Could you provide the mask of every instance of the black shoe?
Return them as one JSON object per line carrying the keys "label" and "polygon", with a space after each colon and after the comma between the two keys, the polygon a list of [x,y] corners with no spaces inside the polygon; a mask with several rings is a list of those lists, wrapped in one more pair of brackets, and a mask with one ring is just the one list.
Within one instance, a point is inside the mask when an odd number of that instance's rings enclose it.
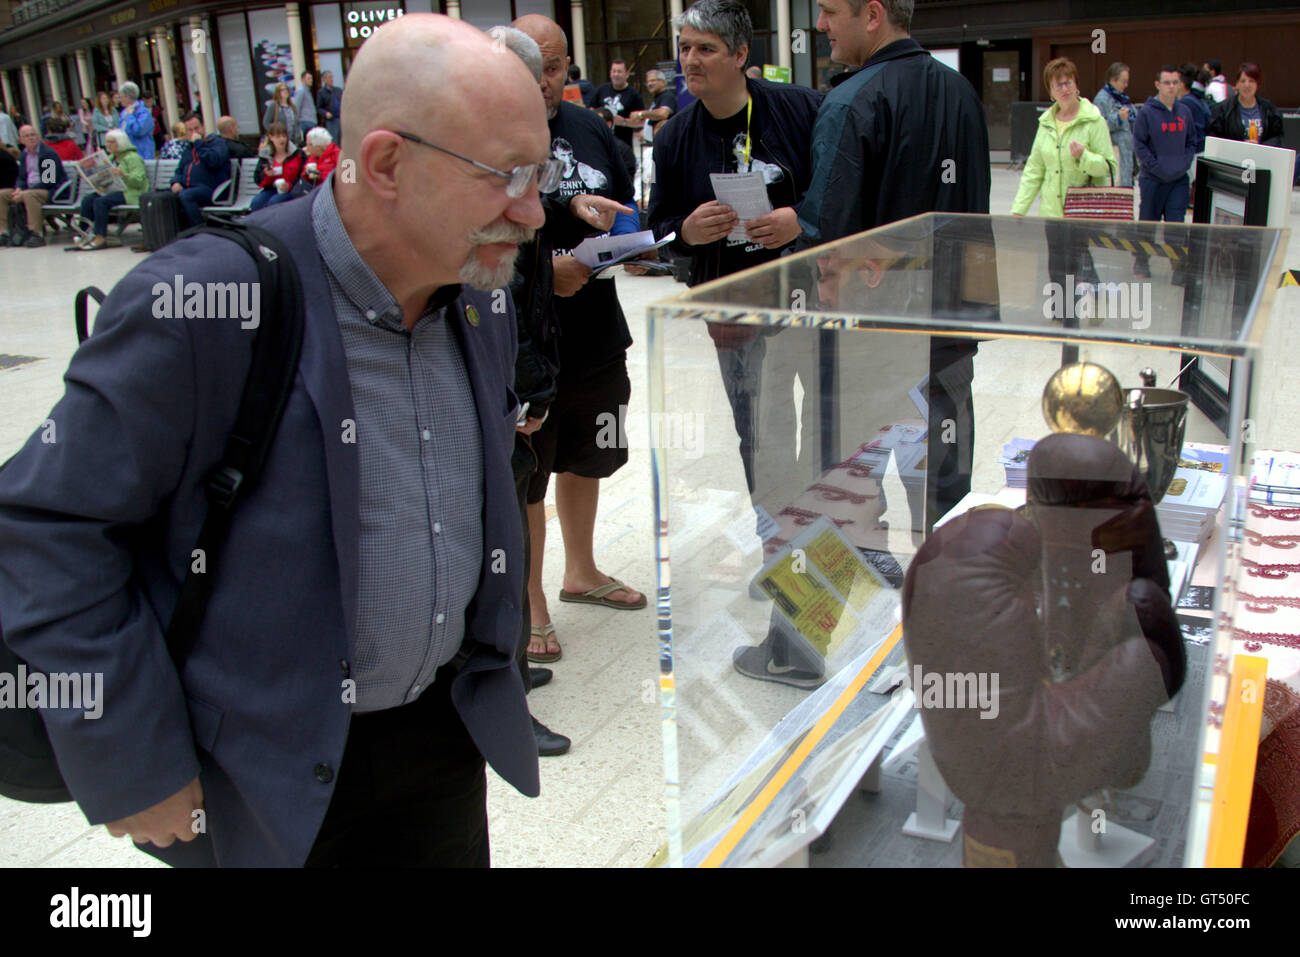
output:
{"label": "black shoe", "polygon": [[39,234],[32,232],[22,245],[27,248],[38,248],[46,246],[46,240]]}
{"label": "black shoe", "polygon": [[733,654],[733,665],[736,671],[750,678],[783,684],[802,689],[815,689],[825,682],[825,675],[799,669],[792,665],[777,665],[769,651],[769,643],[765,642],[762,646],[737,648]]}
{"label": "black shoe", "polygon": [[11,238],[9,232],[0,232],[0,247],[6,247],[11,245]]}
{"label": "black shoe", "polygon": [[552,680],[553,672],[550,668],[529,667],[528,671],[529,675],[530,687],[534,689],[544,686]]}
{"label": "black shoe", "polygon": [[534,734],[538,749],[539,756],[559,756],[568,752],[572,741],[567,737],[553,732],[534,717],[532,721]]}

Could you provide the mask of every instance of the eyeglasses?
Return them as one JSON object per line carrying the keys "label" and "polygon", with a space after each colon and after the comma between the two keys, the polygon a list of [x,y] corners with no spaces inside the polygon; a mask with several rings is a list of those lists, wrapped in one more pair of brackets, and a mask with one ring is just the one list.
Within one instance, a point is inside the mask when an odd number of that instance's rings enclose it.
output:
{"label": "eyeglasses", "polygon": [[511,171],[504,171],[479,162],[427,141],[413,134],[394,130],[393,133],[406,140],[429,147],[471,164],[477,168],[508,180],[506,192],[509,197],[516,198],[523,196],[536,174],[539,191],[543,193],[553,192],[559,186],[563,171],[563,164],[553,157],[540,164],[526,164],[514,167]]}
{"label": "eyeglasses", "polygon": [[1075,85],[1075,81],[1071,78],[1067,77],[1053,83],[1053,88],[1060,90],[1067,89]]}

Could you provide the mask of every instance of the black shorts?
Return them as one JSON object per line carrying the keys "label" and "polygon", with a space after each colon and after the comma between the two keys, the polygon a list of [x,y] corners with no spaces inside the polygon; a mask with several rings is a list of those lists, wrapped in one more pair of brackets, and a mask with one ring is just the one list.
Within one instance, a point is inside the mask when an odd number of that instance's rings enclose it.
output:
{"label": "black shorts", "polygon": [[566,472],[590,478],[604,478],[612,475],[628,461],[627,441],[623,431],[631,389],[624,356],[596,368],[580,378],[572,379],[561,374],[546,422],[531,438],[539,467],[530,480],[527,496],[527,503],[535,504],[544,500],[551,473]]}

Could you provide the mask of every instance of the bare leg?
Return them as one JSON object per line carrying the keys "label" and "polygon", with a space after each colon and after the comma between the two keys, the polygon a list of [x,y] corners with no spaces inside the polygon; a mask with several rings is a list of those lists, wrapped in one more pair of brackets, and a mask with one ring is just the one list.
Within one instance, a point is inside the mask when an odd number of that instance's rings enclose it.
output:
{"label": "bare leg", "polygon": [[[585,592],[613,580],[598,570],[594,558],[594,530],[599,494],[599,479],[583,477],[570,473],[555,474],[556,502],[565,548],[565,563],[564,590],[572,592]],[[619,589],[609,594],[608,599],[635,605],[641,598],[640,593],[630,589]]]}
{"label": "bare leg", "polygon": [[[545,504],[539,503],[526,505],[530,546],[530,559],[528,583],[528,591],[530,610],[530,625],[541,626],[550,623],[550,616],[543,588],[542,580],[546,533]],[[531,636],[528,651],[535,654],[554,653],[561,649],[553,634],[547,639]]]}

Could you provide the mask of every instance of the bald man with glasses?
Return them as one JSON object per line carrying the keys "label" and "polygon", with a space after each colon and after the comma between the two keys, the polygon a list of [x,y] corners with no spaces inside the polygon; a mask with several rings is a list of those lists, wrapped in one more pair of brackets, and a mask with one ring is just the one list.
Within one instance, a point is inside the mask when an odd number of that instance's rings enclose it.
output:
{"label": "bald man with glasses", "polygon": [[212,591],[200,629],[179,667],[172,662],[163,637],[208,506],[208,477],[222,456],[248,373],[254,329],[283,320],[266,310],[254,324],[217,316],[158,319],[156,284],[259,286],[254,262],[237,244],[202,233],[173,242],[132,271],[106,298],[91,338],[73,361],[65,396],[51,414],[59,429],[57,446],[33,437],[0,475],[0,619],[13,652],[43,672],[102,671],[106,705],[98,721],[56,710],[44,715],[59,767],[87,818],[175,866],[488,866],[485,762],[525,796],[539,794],[537,747],[517,666],[525,561],[511,462],[519,407],[513,391],[517,325],[507,291],[519,249],[545,221],[538,191],[554,180],[545,112],[536,82],[518,59],[471,26],[439,15],[410,14],[377,28],[352,63],[338,169],[305,199],[258,212],[248,219],[277,237],[299,274],[305,322],[297,373],[261,478],[233,509],[224,549],[206,563]]}

